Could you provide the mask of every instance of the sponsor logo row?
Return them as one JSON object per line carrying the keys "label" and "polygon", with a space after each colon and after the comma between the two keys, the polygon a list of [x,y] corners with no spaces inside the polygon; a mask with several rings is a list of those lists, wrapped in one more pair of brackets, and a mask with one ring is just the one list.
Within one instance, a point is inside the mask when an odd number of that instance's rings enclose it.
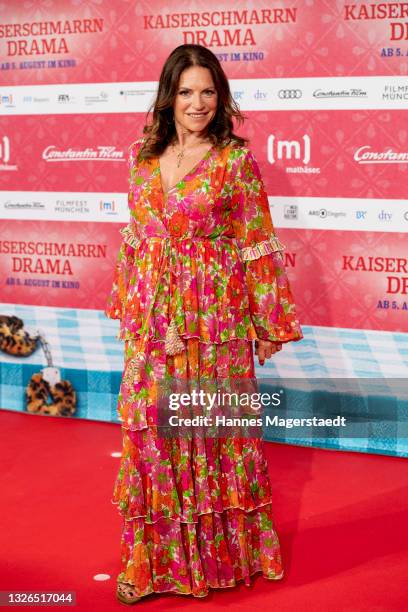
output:
{"label": "sponsor logo row", "polygon": [[[231,93],[242,110],[283,110],[287,108],[303,110],[373,108],[406,109],[408,100],[408,85],[405,77],[345,77],[282,79],[258,79],[230,80]],[[157,82],[142,82],[140,83],[122,83],[51,85],[8,87],[0,87],[0,114],[46,114],[146,112],[154,100],[157,89]]]}
{"label": "sponsor logo row", "polygon": [[[269,197],[272,215],[275,225],[283,227],[340,229],[380,231],[408,231],[408,203],[400,200],[391,201],[342,199],[339,207],[339,199],[324,199],[325,206],[319,206],[319,198],[298,198],[295,203],[291,198]],[[127,194],[111,194],[73,193],[69,196],[65,193],[45,192],[41,193],[23,192],[0,192],[0,218],[16,219],[76,221],[127,222],[129,218],[127,203]]]}
{"label": "sponsor logo row", "polygon": [[362,230],[373,231],[408,232],[408,201],[398,200],[340,199],[340,206],[338,199],[324,200],[325,205],[321,206],[316,205],[320,198],[297,198],[295,203],[292,198],[284,198],[270,197],[269,200],[274,224],[279,227],[308,228],[358,231]]}
{"label": "sponsor logo row", "polygon": [[41,193],[23,192],[0,192],[1,203],[0,208],[0,218],[24,220],[92,221],[107,222],[111,221],[120,222],[128,222],[129,214],[127,206],[127,194],[113,194],[73,193],[68,196],[66,192],[62,193],[45,192]]}
{"label": "sponsor logo row", "polygon": [[[332,218],[337,219],[341,217],[344,218],[348,217],[358,221],[365,221],[369,219],[378,221],[380,222],[389,223],[394,219],[404,220],[408,223],[408,209],[404,211],[400,210],[396,212],[389,210],[382,209],[380,210],[371,210],[365,209],[347,211],[333,210],[325,208],[313,209],[302,209],[302,217],[312,216],[321,219],[325,219]],[[283,218],[290,220],[297,220],[300,218],[299,213],[299,205],[293,204],[284,205],[283,212]]]}
{"label": "sponsor logo row", "polygon": [[370,87],[341,87],[325,86],[302,88],[298,87],[295,80],[295,82],[282,88],[270,87],[258,88],[252,91],[244,88],[233,90],[232,95],[237,101],[241,101],[252,99],[256,101],[263,102],[275,99],[290,101],[303,100],[307,99],[312,100],[368,100],[381,102],[400,103],[408,103],[408,84],[384,84],[381,89],[374,92],[370,91]]}

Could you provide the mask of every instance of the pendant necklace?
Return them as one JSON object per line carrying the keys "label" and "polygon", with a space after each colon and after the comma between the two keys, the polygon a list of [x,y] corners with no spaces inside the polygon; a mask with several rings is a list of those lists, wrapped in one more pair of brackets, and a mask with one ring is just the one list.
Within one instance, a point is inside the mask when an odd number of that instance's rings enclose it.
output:
{"label": "pendant necklace", "polygon": [[[185,155],[185,148],[182,148],[180,152],[176,154],[176,156],[177,164],[176,162],[177,168],[179,168],[183,159]],[[174,153],[175,151],[175,146],[173,142],[172,146]],[[207,141],[202,141],[204,142],[199,143],[199,145],[204,144],[202,143]],[[192,147],[193,149],[196,147]]]}
{"label": "pendant necklace", "polygon": [[177,155],[177,167],[179,168],[184,157],[184,149],[182,149]]}

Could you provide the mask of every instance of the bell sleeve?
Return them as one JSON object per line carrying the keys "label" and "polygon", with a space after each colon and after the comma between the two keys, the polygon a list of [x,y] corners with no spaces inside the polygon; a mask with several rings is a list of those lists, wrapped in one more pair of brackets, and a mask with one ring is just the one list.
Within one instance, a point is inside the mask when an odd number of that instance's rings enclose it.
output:
{"label": "bell sleeve", "polygon": [[280,342],[297,341],[304,338],[296,315],[295,306],[282,254],[285,247],[275,234],[267,196],[257,162],[252,152],[245,148],[236,149],[236,172],[233,176],[231,198],[231,216],[233,229],[245,271],[251,319],[259,339]]}
{"label": "bell sleeve", "polygon": [[[128,226],[119,230],[122,235],[122,241],[116,259],[113,275],[112,286],[105,305],[104,314],[109,318],[122,320],[124,314],[126,302],[128,284],[134,250],[126,239],[126,232]],[[135,165],[135,146],[139,141],[129,146],[127,160],[129,189],[128,190],[128,208],[133,195],[131,184],[131,180],[133,169]]]}

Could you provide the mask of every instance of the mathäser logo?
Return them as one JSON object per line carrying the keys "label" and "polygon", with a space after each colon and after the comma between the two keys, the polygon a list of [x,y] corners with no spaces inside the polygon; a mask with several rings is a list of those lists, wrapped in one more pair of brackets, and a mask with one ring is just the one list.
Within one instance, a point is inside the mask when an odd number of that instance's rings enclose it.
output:
{"label": "math\u00e4ser logo", "polygon": [[101,212],[110,215],[116,215],[118,214],[117,205],[115,201],[113,200],[100,200],[99,203],[99,208]]}
{"label": "math\u00e4ser logo", "polygon": [[6,136],[0,137],[0,171],[10,171],[17,170],[17,165],[13,165],[9,163],[10,161],[10,139]]}
{"label": "math\u00e4ser logo", "polygon": [[299,139],[279,139],[273,134],[268,136],[267,147],[267,159],[270,164],[274,164],[282,161],[285,165],[287,173],[320,173],[320,168],[316,168],[309,166],[311,159],[311,141],[310,136],[304,135]]}
{"label": "math\u00e4ser logo", "polygon": [[15,104],[13,96],[13,94],[2,94],[1,92],[0,97],[0,105],[5,108],[15,108]]}
{"label": "math\u00e4ser logo", "polygon": [[269,163],[273,164],[278,160],[297,160],[307,164],[310,162],[310,153],[311,149],[310,138],[308,135],[304,135],[301,140],[283,140],[277,139],[274,135],[270,135],[267,142],[268,159]]}

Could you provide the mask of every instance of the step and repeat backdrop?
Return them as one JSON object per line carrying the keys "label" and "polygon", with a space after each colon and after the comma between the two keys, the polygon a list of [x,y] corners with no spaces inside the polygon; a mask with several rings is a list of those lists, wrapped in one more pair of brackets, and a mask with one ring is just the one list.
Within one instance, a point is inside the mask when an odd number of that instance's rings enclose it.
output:
{"label": "step and repeat backdrop", "polygon": [[408,191],[408,2],[349,2],[345,0],[263,0],[245,1],[199,0],[135,1],[115,0],[46,2],[35,0],[27,4],[12,0],[2,7],[0,26],[0,303],[104,310],[121,237],[119,231],[127,222],[127,148],[139,137],[155,93],[162,64],[174,47],[187,42],[205,45],[217,55],[230,80],[231,90],[247,119],[240,132],[249,137],[265,181],[276,231],[286,247],[285,257],[301,320],[304,325],[408,332]]}

